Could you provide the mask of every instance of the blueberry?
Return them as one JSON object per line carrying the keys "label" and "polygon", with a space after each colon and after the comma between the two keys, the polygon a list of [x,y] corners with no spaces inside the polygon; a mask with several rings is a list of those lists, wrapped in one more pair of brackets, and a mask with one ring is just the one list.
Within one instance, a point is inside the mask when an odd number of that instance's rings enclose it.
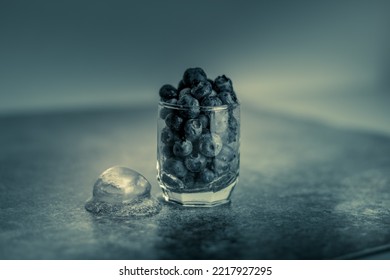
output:
{"label": "blueberry", "polygon": [[174,156],[173,149],[172,150],[172,145],[164,145],[162,149],[162,153],[166,158],[170,158]]}
{"label": "blueberry", "polygon": [[219,97],[223,104],[228,105],[233,105],[238,103],[237,99],[234,93],[226,91],[223,91],[219,93],[218,96]]}
{"label": "blueberry", "polygon": [[201,100],[201,106],[205,106],[212,107],[220,106],[222,105],[222,101],[216,96],[212,96],[210,95]]}
{"label": "blueberry", "polygon": [[192,147],[192,142],[188,140],[179,140],[175,142],[173,146],[173,154],[179,157],[184,157],[188,155],[192,152],[193,146]]}
{"label": "blueberry", "polygon": [[185,71],[183,75],[183,80],[186,85],[191,87],[197,84],[202,81],[207,81],[207,76],[203,69],[198,67],[194,68],[190,68]]}
{"label": "blueberry", "polygon": [[198,177],[200,182],[205,183],[211,183],[215,178],[215,173],[211,170],[207,168],[206,168],[200,173],[199,173]]}
{"label": "blueberry", "polygon": [[176,98],[177,98],[178,94],[176,88],[171,85],[167,84],[166,84],[162,86],[159,91],[159,94],[161,98],[161,100],[165,101],[169,99]]}
{"label": "blueberry", "polygon": [[229,129],[236,131],[238,127],[238,122],[236,118],[232,115],[230,115],[229,118]]}
{"label": "blueberry", "polygon": [[225,161],[218,158],[214,158],[212,168],[215,173],[215,174],[220,175],[224,174],[229,171],[230,167],[230,163]]}
{"label": "blueberry", "polygon": [[183,184],[185,189],[189,189],[194,188],[195,178],[195,174],[191,172],[187,172],[186,176],[182,179]]}
{"label": "blueberry", "polygon": [[161,132],[161,137],[160,135],[161,142],[163,142],[165,144],[172,144],[177,140],[177,136],[173,133],[169,127],[164,127]]}
{"label": "blueberry", "polygon": [[199,138],[193,141],[192,142],[193,147],[192,151],[192,155],[193,154],[199,153]]}
{"label": "blueberry", "polygon": [[189,119],[185,124],[184,128],[185,134],[186,139],[193,141],[199,138],[202,133],[202,124],[200,120],[198,119]]}
{"label": "blueberry", "polygon": [[182,127],[184,122],[183,118],[174,113],[171,113],[167,115],[165,119],[165,122],[168,127],[174,131],[180,131],[180,130]]}
{"label": "blueberry", "polygon": [[184,178],[187,174],[188,172],[184,164],[181,160],[173,158],[168,158],[163,164],[163,170],[167,173],[172,175],[178,178]]}
{"label": "blueberry", "polygon": [[212,169],[213,161],[214,157],[206,157],[206,167],[210,169],[210,170]]}
{"label": "blueberry", "polygon": [[228,143],[236,142],[235,141],[237,140],[238,132],[238,122],[236,118],[232,115],[230,115],[229,122],[229,126]]}
{"label": "blueberry", "polygon": [[[172,109],[168,108],[162,108],[160,111],[160,117],[161,119],[165,119],[168,114],[172,112]],[[175,105],[177,103],[177,99],[175,98],[171,98],[173,99],[170,99],[166,101],[165,102],[169,104]]]}
{"label": "blueberry", "polygon": [[177,105],[184,107],[183,108],[183,110],[180,110],[180,114],[185,118],[195,118],[199,115],[200,111],[199,103],[197,99],[196,99],[190,95],[184,95],[178,100]]}
{"label": "blueberry", "polygon": [[197,119],[201,122],[202,126],[202,132],[204,132],[208,131],[209,127],[209,117],[204,114],[200,114]]}
{"label": "blueberry", "polygon": [[239,157],[235,157],[229,164],[230,164],[230,170],[234,172],[238,172],[239,168],[239,166],[240,162]]}
{"label": "blueberry", "polygon": [[224,144],[221,150],[221,151],[216,158],[217,159],[228,163],[233,160],[236,156],[235,150],[229,146]]}
{"label": "blueberry", "polygon": [[237,141],[237,132],[235,131],[229,130],[228,132],[228,136],[227,140],[229,144]]}
{"label": "blueberry", "polygon": [[202,171],[205,167],[207,162],[206,159],[206,157],[199,153],[194,154],[193,152],[192,154],[186,157],[184,161],[185,165],[189,171],[194,172],[198,172]]}
{"label": "blueberry", "polygon": [[212,85],[206,80],[207,81],[202,81],[200,82],[191,89],[191,94],[196,98],[199,100],[203,99],[204,98],[212,93]]}
{"label": "blueberry", "polygon": [[183,80],[180,80],[178,84],[177,90],[178,90],[179,93],[182,89],[186,88],[186,86]]}
{"label": "blueberry", "polygon": [[212,134],[204,134],[200,137],[199,144],[199,151],[204,155],[207,157],[214,157],[219,154],[222,148],[222,141],[219,135],[214,133],[210,133]]}
{"label": "blueberry", "polygon": [[179,92],[178,99],[180,99],[184,98],[184,96],[188,95],[192,97],[191,92],[191,88],[184,88]]}
{"label": "blueberry", "polygon": [[233,87],[232,82],[229,78],[224,75],[220,76],[218,76],[214,81],[214,87],[215,91],[219,92],[226,91],[233,92]]}

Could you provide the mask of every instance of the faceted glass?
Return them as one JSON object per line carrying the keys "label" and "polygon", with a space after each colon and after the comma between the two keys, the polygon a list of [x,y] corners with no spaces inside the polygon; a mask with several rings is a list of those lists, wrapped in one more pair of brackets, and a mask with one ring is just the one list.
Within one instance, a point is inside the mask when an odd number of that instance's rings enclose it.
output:
{"label": "faceted glass", "polygon": [[238,180],[240,160],[240,104],[211,107],[186,107],[160,102],[158,106],[157,147],[157,178],[166,201],[175,202],[185,206],[192,206],[205,207],[219,205],[229,202],[231,194]]}

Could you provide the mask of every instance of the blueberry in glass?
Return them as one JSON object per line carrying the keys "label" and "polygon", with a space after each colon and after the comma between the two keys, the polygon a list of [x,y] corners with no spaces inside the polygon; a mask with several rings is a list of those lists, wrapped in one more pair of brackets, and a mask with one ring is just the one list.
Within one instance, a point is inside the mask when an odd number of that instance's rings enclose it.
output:
{"label": "blueberry in glass", "polygon": [[[165,119],[167,115],[168,115],[173,111],[169,108],[162,108],[160,111],[160,118]],[[175,98],[171,98],[173,99],[168,99],[165,103],[174,105],[175,104],[177,103],[177,99]]]}
{"label": "blueberry in glass", "polygon": [[183,162],[179,159],[174,158],[170,158],[165,161],[163,166],[164,170],[166,170],[167,173],[172,175],[178,178],[183,178],[187,175],[188,171],[185,166]]}
{"label": "blueberry in glass", "polygon": [[196,99],[201,100],[206,97],[210,95],[212,92],[212,85],[206,80],[207,81],[202,81],[200,82],[191,89],[191,93]]}
{"label": "blueberry in glass", "polygon": [[219,135],[214,133],[209,133],[211,134],[204,134],[200,137],[199,144],[199,150],[204,156],[209,157],[214,157],[219,154],[221,150],[223,145],[222,140]]}
{"label": "blueberry in glass", "polygon": [[181,107],[183,109],[180,111],[180,115],[184,118],[195,118],[199,115],[200,111],[199,101],[190,95],[188,94],[187,96],[187,94],[180,97],[177,103],[177,105]]}
{"label": "blueberry in glass", "polygon": [[209,132],[209,117],[204,114],[200,114],[197,119],[201,122],[202,126],[202,132],[205,133]]}
{"label": "blueberry in glass", "polygon": [[222,175],[228,172],[229,170],[230,165],[229,162],[223,160],[217,157],[213,159],[212,170],[218,175]]}
{"label": "blueberry in glass", "polygon": [[190,171],[195,173],[197,172],[201,172],[206,166],[207,162],[206,157],[199,153],[192,153],[186,157],[184,161],[186,168]]}
{"label": "blueberry in glass", "polygon": [[188,119],[184,126],[185,136],[185,138],[191,141],[194,141],[198,139],[202,133],[203,129],[202,122],[198,118],[194,119]]}
{"label": "blueberry in glass", "polygon": [[172,131],[169,127],[168,128],[167,126],[163,128],[160,134],[160,138],[162,143],[167,144],[172,144],[177,140],[177,136]]}
{"label": "blueberry in glass", "polygon": [[191,154],[193,148],[192,146],[192,142],[188,140],[179,140],[175,142],[173,146],[173,153],[178,157],[184,157],[190,154]]}
{"label": "blueberry in glass", "polygon": [[166,126],[175,131],[180,131],[184,123],[184,119],[180,116],[174,112],[172,112],[166,116],[165,120]]}
{"label": "blueberry in glass", "polygon": [[224,75],[218,77],[214,80],[208,78],[204,70],[198,67],[186,69],[176,88],[168,84],[161,87],[159,93],[160,97],[158,117],[157,162],[158,180],[162,190],[165,200],[178,203],[185,206],[196,206],[200,207],[220,205],[230,201],[230,196],[237,182],[239,174],[240,106],[231,79]]}
{"label": "blueberry in glass", "polygon": [[211,170],[207,168],[205,168],[200,174],[199,172],[198,178],[199,182],[207,184],[207,183],[211,183],[215,178],[215,173]]}
{"label": "blueberry in glass", "polygon": [[221,100],[223,104],[228,105],[233,105],[237,103],[237,101],[235,97],[235,94],[231,92],[227,91],[223,91],[218,94],[219,99]]}
{"label": "blueberry in glass", "polygon": [[210,107],[215,107],[223,105],[222,101],[221,100],[218,96],[214,95],[210,95],[202,99],[201,104],[201,106]]}

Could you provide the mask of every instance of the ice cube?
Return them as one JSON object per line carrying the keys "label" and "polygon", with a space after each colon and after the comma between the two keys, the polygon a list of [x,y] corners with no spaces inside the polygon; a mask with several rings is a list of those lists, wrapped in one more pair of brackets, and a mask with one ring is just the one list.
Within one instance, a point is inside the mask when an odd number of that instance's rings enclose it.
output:
{"label": "ice cube", "polygon": [[106,214],[115,217],[142,216],[157,214],[161,209],[159,202],[150,195],[151,186],[147,179],[138,172],[128,168],[119,166],[115,166],[108,169],[101,174],[94,185],[92,198],[87,201],[85,207],[89,211],[96,214]]}

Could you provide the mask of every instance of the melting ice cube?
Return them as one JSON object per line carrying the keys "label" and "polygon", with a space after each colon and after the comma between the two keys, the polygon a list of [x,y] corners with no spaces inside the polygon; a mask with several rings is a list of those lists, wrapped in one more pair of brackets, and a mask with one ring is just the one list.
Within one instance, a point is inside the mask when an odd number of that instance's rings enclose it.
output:
{"label": "melting ice cube", "polygon": [[96,214],[103,214],[110,215],[114,217],[145,216],[156,214],[162,209],[159,203],[156,199],[150,196],[151,186],[145,177],[136,171],[125,167],[116,166],[108,169],[101,174],[94,185],[92,198],[86,202],[85,208],[89,211]]}

